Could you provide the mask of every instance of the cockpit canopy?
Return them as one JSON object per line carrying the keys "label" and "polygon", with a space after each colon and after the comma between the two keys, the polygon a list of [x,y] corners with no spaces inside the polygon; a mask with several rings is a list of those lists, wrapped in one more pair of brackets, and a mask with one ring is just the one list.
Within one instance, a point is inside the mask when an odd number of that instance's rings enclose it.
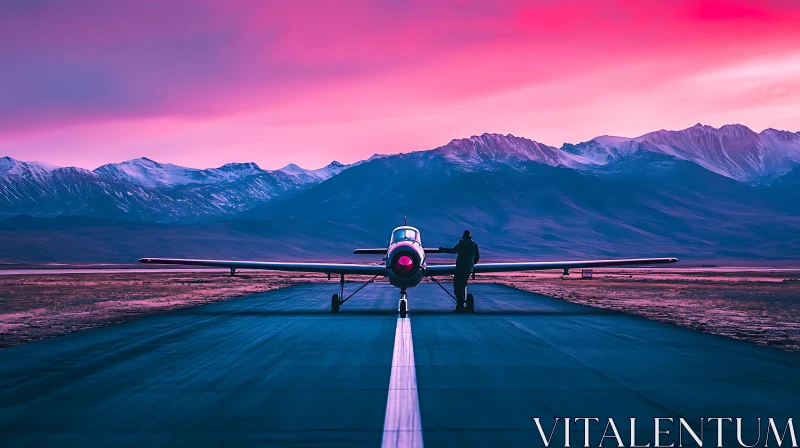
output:
{"label": "cockpit canopy", "polygon": [[391,239],[391,243],[393,244],[400,241],[411,241],[415,242],[420,243],[420,237],[419,233],[416,229],[407,227],[402,227],[395,230],[392,235]]}

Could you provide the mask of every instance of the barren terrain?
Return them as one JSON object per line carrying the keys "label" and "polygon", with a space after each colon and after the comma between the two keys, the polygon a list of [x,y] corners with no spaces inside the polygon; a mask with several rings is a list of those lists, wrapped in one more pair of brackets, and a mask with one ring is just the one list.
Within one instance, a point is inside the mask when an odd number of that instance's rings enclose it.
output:
{"label": "barren terrain", "polygon": [[[566,279],[561,279],[557,272],[543,272],[479,276],[476,281],[499,283],[573,302],[620,311],[716,334],[793,351],[800,351],[800,271],[772,271],[765,269],[620,269],[594,270],[594,279],[581,279],[579,270]],[[222,272],[175,271],[171,272],[154,272],[6,275],[0,275],[0,349],[31,341],[89,328],[122,322],[142,316],[270,290],[302,282],[327,282],[326,276],[315,274],[248,272],[232,277]],[[337,290],[337,281],[330,280],[332,293]]]}
{"label": "barren terrain", "polygon": [[0,348],[5,348],[30,341],[95,327],[122,322],[145,315],[173,310],[270,290],[305,281],[326,281],[326,276],[308,274],[246,273],[233,277],[221,272],[197,272],[177,270],[173,272],[94,273],[15,275],[0,275]]}
{"label": "barren terrain", "polygon": [[595,269],[593,279],[581,279],[579,269],[563,280],[551,272],[538,272],[509,275],[485,276],[478,281],[491,281],[585,305],[615,310],[702,331],[792,351],[800,351],[800,270],[699,268],[692,269]]}

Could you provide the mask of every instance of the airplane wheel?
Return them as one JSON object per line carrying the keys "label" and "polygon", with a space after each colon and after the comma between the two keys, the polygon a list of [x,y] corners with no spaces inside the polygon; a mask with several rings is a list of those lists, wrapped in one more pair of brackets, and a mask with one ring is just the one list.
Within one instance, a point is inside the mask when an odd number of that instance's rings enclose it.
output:
{"label": "airplane wheel", "polygon": [[331,312],[334,313],[338,313],[340,308],[339,294],[333,294],[331,300]]}
{"label": "airplane wheel", "polygon": [[474,313],[474,298],[473,294],[469,293],[466,298],[466,307],[467,313]]}
{"label": "airplane wheel", "polygon": [[405,300],[401,300],[400,302],[399,309],[400,317],[402,318],[406,318],[407,314],[407,301]]}

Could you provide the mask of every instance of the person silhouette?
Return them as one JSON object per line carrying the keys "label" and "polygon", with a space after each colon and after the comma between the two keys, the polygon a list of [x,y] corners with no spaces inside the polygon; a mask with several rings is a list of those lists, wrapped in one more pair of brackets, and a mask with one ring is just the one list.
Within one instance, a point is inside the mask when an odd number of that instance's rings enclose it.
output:
{"label": "person silhouette", "polygon": [[453,312],[466,312],[465,302],[466,300],[466,289],[469,277],[472,273],[474,266],[480,259],[478,245],[473,241],[469,230],[465,230],[460,241],[453,248],[441,247],[438,250],[443,253],[457,254],[456,269],[454,276],[454,292],[457,302],[456,308]]}

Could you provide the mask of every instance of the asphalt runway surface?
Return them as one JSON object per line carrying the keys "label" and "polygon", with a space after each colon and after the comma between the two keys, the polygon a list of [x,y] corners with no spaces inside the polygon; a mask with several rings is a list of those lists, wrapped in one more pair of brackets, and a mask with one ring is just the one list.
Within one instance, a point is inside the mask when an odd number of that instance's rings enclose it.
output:
{"label": "asphalt runway surface", "polygon": [[[385,284],[371,284],[345,304],[338,315],[329,313],[330,297],[338,283],[301,285],[85,331],[0,351],[0,446],[270,446],[469,446],[544,446],[532,418],[540,416],[548,433],[556,417],[599,417],[604,425],[591,427],[592,446],[596,447],[608,417],[614,417],[627,444],[629,417],[640,417],[638,444],[653,438],[653,418],[744,417],[746,443],[756,441],[756,417],[774,417],[782,430],[788,417],[800,417],[800,355],[616,313],[574,304],[498,285],[480,284],[469,287],[476,297],[476,315],[449,314],[454,302],[434,284],[426,283],[409,290],[409,319],[397,319],[398,290]],[[572,446],[583,446],[583,426],[571,426]],[[715,446],[716,428],[708,426],[705,446]],[[551,447],[564,443],[560,425]]]}

